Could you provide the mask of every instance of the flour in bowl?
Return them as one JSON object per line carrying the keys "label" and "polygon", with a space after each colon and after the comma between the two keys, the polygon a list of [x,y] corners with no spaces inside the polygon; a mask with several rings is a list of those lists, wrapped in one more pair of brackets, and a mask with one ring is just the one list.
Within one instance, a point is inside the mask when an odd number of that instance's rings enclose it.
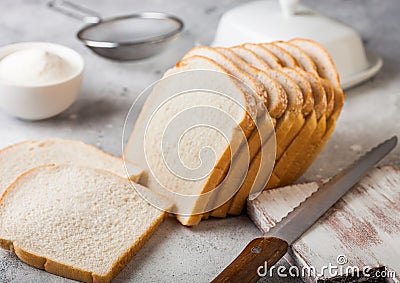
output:
{"label": "flour in bowl", "polygon": [[30,48],[13,52],[0,60],[0,80],[10,83],[31,86],[38,86],[40,85],[57,83],[65,80],[71,77],[77,69],[69,62],[67,60],[56,54],[39,48]]}

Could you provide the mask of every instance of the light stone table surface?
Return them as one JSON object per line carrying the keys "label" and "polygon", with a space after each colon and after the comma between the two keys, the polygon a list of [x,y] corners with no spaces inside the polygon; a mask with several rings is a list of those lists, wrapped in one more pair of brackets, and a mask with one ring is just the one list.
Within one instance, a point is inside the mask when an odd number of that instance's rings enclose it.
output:
{"label": "light stone table surface", "polygon": [[[84,47],[75,37],[75,33],[82,27],[82,23],[51,11],[46,6],[46,0],[1,0],[0,5],[0,46],[23,41],[49,41],[70,46],[82,54],[86,62],[83,87],[78,100],[64,113],[52,119],[38,122],[28,122],[16,119],[0,111],[0,148],[22,140],[55,137],[81,140],[96,145],[113,154],[121,156],[121,139],[123,122],[133,100],[145,87],[158,78],[198,41],[204,41],[212,38],[221,14],[244,0],[204,0],[200,1],[168,0],[131,1],[127,0],[105,1],[79,1],[107,16],[119,15],[130,12],[149,10],[169,12],[181,16],[186,24],[185,31],[172,47],[160,55],[147,60],[131,63],[117,63],[100,58]],[[400,38],[398,30],[400,23],[400,3],[396,0],[355,0],[351,1],[339,0],[321,1],[309,0],[304,2],[355,27],[362,35],[367,49],[384,57],[384,67],[376,78],[347,92],[346,103],[335,132],[326,148],[302,180],[311,180],[331,176],[349,164],[365,150],[383,139],[395,134],[400,135]],[[248,218],[244,215],[227,219],[205,221],[193,228],[182,227],[172,218],[166,220],[146,245],[117,277],[114,282],[207,282],[217,275],[243,248],[248,241],[261,234]],[[0,251],[0,282],[72,282],[33,268],[19,261],[14,255]],[[400,147],[382,162],[400,166]],[[299,282],[299,279],[273,278],[260,280],[264,282]]]}

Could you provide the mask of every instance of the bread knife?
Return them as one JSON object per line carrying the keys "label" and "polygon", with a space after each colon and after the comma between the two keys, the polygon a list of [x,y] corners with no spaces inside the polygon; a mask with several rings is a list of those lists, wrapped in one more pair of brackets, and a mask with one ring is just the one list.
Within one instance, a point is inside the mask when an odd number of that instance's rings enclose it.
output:
{"label": "bread knife", "polygon": [[227,266],[212,282],[254,282],[259,279],[257,269],[261,266],[271,267],[281,259],[287,251],[288,247],[292,244],[305,232],[332,206],[372,168],[390,152],[394,149],[397,143],[397,136],[392,137],[372,149],[347,168],[332,178],[285,217],[275,226],[268,231],[264,236],[253,239],[245,248],[236,259]]}

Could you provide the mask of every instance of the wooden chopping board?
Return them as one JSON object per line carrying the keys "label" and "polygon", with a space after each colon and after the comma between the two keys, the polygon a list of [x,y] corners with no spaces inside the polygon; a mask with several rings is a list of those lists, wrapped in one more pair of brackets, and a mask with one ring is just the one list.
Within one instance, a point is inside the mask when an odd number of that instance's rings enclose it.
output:
{"label": "wooden chopping board", "polygon": [[[330,277],[328,271],[321,272],[321,268],[330,264],[338,266],[339,273],[349,267],[356,266],[361,269],[365,266],[376,266],[383,265],[395,273],[397,279],[400,274],[400,170],[392,165],[373,169],[298,240],[293,244],[287,257],[288,261],[301,269],[307,267],[315,267],[316,273],[311,270],[310,274],[300,274],[304,282],[315,282],[316,277]],[[248,214],[261,231],[266,232],[298,205],[319,188],[323,181],[289,186],[265,191],[255,199],[248,202]]]}

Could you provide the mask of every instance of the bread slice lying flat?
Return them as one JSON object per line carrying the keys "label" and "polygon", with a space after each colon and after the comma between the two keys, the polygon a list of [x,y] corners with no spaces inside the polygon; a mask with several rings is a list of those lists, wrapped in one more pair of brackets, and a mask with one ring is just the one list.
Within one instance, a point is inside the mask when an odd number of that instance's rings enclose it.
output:
{"label": "bread slice lying flat", "polygon": [[[57,139],[49,139],[40,141],[27,141],[10,146],[0,151],[0,196],[8,186],[20,175],[26,171],[41,165],[56,164],[72,164],[92,167],[101,169],[105,169],[118,175],[123,177],[127,177],[125,166],[123,160],[110,155],[93,146],[84,143],[80,141]],[[133,164],[127,163],[129,173],[131,174],[130,178],[134,181],[138,181],[143,172],[139,167]]]}
{"label": "bread slice lying flat", "polygon": [[[33,266],[61,276],[86,282],[108,282],[117,275],[148,239],[162,221],[166,213],[152,206],[141,197],[127,180],[104,170],[68,165],[46,165],[31,170],[20,176],[5,192],[0,203],[0,246],[15,253],[23,261]],[[163,208],[170,206],[170,202],[150,192]],[[139,190],[149,193],[146,188],[136,185]]]}

